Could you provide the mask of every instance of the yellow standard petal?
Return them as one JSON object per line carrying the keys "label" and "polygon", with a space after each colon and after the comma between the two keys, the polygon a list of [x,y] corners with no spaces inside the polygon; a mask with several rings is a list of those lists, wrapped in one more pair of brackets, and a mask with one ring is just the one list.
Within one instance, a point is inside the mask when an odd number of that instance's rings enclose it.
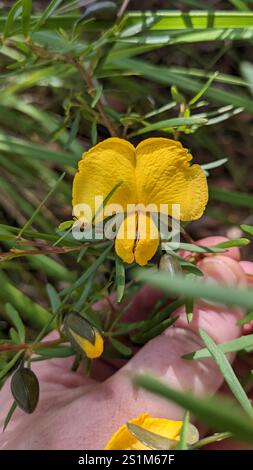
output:
{"label": "yellow standard petal", "polygon": [[79,218],[78,213],[74,209],[80,204],[87,204],[91,209],[91,218],[88,211],[83,217],[85,222],[90,222],[99,208],[95,206],[95,198],[99,196],[105,199],[112,190],[122,181],[124,182],[114,191],[107,204],[118,204],[122,206],[122,210],[126,212],[127,204],[136,202],[135,158],[135,149],[130,143],[123,139],[115,138],[109,138],[93,147],[88,151],[84,153],[83,158],[79,163],[79,170],[75,176],[73,184],[73,197],[72,202],[75,216]]}
{"label": "yellow standard petal", "polygon": [[138,199],[145,205],[152,204],[156,204],[159,209],[160,204],[169,204],[169,215],[172,215],[172,204],[180,204],[180,219],[184,221],[189,221],[197,219],[201,217],[204,211],[208,198],[208,190],[206,178],[204,172],[200,166],[195,164],[190,167],[191,154],[182,146],[180,142],[164,138],[151,138],[145,140],[138,145],[136,149],[136,182],[138,193]]}
{"label": "yellow standard petal", "polygon": [[[182,421],[177,421],[152,417],[146,413],[128,422],[137,425],[145,429],[163,437],[173,440],[179,440],[180,431],[182,426]],[[148,450],[148,448],[139,441],[128,429],[126,424],[123,424],[113,435],[110,439],[105,448],[105,450]]]}
{"label": "yellow standard petal", "polygon": [[142,266],[146,265],[149,260],[155,255],[159,245],[159,233],[155,224],[150,215],[142,212],[134,213],[125,218],[120,227],[116,237],[115,248],[117,255],[127,263],[131,263],[135,261],[138,264]]}

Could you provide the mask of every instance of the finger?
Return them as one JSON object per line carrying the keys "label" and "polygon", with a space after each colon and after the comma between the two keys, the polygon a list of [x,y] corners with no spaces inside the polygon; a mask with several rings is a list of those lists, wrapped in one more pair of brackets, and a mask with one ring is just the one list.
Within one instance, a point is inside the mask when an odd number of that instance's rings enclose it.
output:
{"label": "finger", "polygon": [[247,280],[249,284],[253,284],[253,262],[247,261],[242,261],[239,263],[242,268],[247,275]]}

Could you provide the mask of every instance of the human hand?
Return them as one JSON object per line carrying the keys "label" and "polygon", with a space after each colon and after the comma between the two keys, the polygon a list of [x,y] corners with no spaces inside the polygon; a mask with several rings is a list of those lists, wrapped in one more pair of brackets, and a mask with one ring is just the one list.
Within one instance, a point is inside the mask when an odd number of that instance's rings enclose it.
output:
{"label": "human hand", "polygon": [[[145,370],[162,380],[171,387],[201,395],[214,393],[221,387],[223,379],[214,362],[210,359],[199,361],[185,361],[181,356],[201,347],[201,340],[198,335],[199,328],[203,328],[218,343],[229,341],[239,336],[241,332],[236,322],[243,316],[243,311],[238,308],[231,309],[201,301],[196,305],[192,322],[188,324],[183,308],[176,313],[180,316],[173,326],[141,348],[122,368],[115,370],[115,364],[101,360],[94,361],[92,378],[86,377],[80,372],[75,373],[70,371],[71,359],[54,359],[40,363],[34,363],[33,369],[40,381],[40,402],[35,412],[30,416],[17,409],[6,431],[0,435],[0,449],[103,449],[113,433],[124,423],[146,411],[152,416],[178,420],[182,419],[183,410],[173,404],[142,391],[133,388],[129,375]],[[233,248],[223,255],[207,257],[198,264],[206,276],[229,285],[243,285],[247,282],[244,267],[253,271],[253,263],[239,264],[239,249]],[[129,319],[137,321],[145,317],[161,294],[145,285],[130,306],[126,315]],[[1,402],[0,421],[4,420],[13,400],[7,382],[1,392]],[[200,241],[204,245],[213,245],[225,240],[218,237],[211,237]],[[234,355],[229,355],[231,361]]]}

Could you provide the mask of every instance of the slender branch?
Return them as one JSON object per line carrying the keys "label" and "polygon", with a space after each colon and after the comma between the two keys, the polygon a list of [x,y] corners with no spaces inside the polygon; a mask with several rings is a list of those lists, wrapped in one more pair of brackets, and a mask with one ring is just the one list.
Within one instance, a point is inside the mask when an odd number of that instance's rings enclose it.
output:
{"label": "slender branch", "polygon": [[23,250],[13,249],[8,252],[0,253],[0,262],[12,259],[24,256],[38,255],[45,254],[45,255],[60,254],[68,253],[74,251],[79,251],[81,248],[81,246],[77,247],[56,247],[51,249],[43,250]]}
{"label": "slender branch", "polygon": [[130,2],[130,0],[123,0],[122,4],[117,14],[117,17],[120,18],[122,17]]}
{"label": "slender branch", "polygon": [[60,338],[56,340],[50,340],[42,342],[40,342],[36,344],[36,348],[30,344],[29,343],[11,344],[5,343],[7,344],[0,345],[0,353],[3,352],[12,352],[24,350],[28,350],[32,349],[33,350],[47,348],[53,346],[55,346],[59,344],[66,343],[66,342],[67,341]]}
{"label": "slender branch", "polygon": [[91,247],[105,242],[104,238],[103,240],[99,240],[82,244],[82,245],[71,247],[52,247],[48,246],[48,249],[44,250],[43,249],[39,250],[22,250],[16,249],[14,248],[7,252],[0,253],[0,262],[8,260],[19,257],[26,256],[39,255],[43,254],[47,255],[58,254],[66,254],[70,252],[80,251],[82,248],[87,247]]}
{"label": "slender branch", "polygon": [[206,437],[200,440],[195,444],[190,447],[191,450],[201,448],[209,444],[222,441],[222,440],[227,439],[232,437],[232,433],[228,432],[224,432],[222,433],[218,433],[211,436]]}
{"label": "slender branch", "polygon": [[[74,58],[71,61],[72,65],[78,70],[84,81],[87,87],[87,90],[90,96],[94,98],[94,87],[91,75],[90,74],[82,65],[79,61],[78,59]],[[111,136],[118,136],[118,134],[114,126],[109,119],[103,107],[103,106],[102,102],[100,97],[96,103],[96,107],[99,112],[102,119],[103,123],[108,130]]]}

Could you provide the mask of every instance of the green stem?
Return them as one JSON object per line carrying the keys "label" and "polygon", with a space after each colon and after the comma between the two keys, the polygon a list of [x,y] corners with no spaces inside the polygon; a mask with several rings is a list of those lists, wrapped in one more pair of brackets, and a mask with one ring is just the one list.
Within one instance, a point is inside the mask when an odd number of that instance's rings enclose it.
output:
{"label": "green stem", "polygon": [[190,450],[198,449],[212,443],[219,442],[225,439],[231,438],[232,437],[232,433],[228,432],[223,432],[225,433],[218,433],[211,436],[206,437],[200,440],[195,444],[191,446]]}

